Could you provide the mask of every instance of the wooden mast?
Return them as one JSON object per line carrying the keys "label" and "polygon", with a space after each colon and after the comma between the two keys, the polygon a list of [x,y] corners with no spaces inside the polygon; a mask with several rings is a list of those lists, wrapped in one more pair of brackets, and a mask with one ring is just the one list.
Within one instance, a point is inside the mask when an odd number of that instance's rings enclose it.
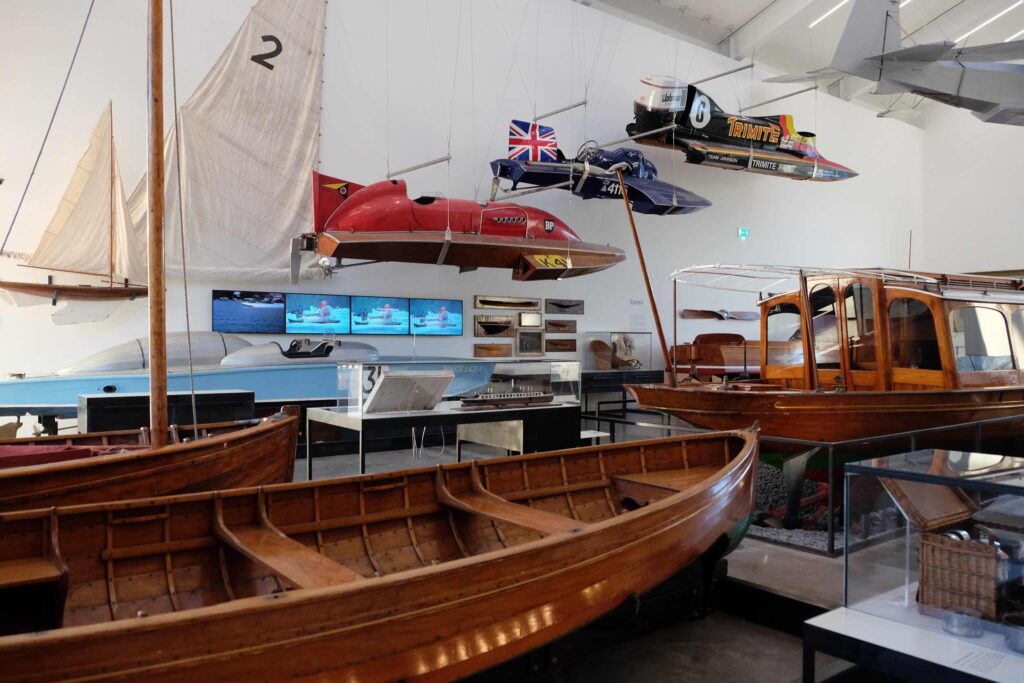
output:
{"label": "wooden mast", "polygon": [[114,287],[114,231],[115,215],[114,197],[115,175],[115,153],[113,137],[113,129],[112,102],[108,102],[109,112],[110,136],[109,143],[110,157],[109,216],[109,225],[108,246],[109,252],[108,273],[109,287]]}
{"label": "wooden mast", "polygon": [[799,289],[801,304],[804,313],[801,317],[804,326],[807,352],[805,365],[806,379],[806,389],[813,391],[818,390],[818,377],[816,361],[816,345],[813,324],[813,313],[811,300],[808,291],[807,277],[802,268],[799,272]]}
{"label": "wooden mast", "polygon": [[150,380],[150,428],[152,445],[157,448],[166,444],[168,431],[166,352],[166,299],[164,269],[164,167],[163,82],[162,63],[163,51],[162,0],[150,0],[149,17],[149,90],[148,105],[149,127],[148,216],[148,265]]}
{"label": "wooden mast", "polygon": [[661,347],[666,371],[671,367],[670,381],[671,387],[676,385],[675,367],[671,363],[665,336],[651,286],[643,252],[638,236],[631,207],[621,169],[615,169],[625,205],[634,243],[638,258],[648,298],[650,302],[656,329]]}

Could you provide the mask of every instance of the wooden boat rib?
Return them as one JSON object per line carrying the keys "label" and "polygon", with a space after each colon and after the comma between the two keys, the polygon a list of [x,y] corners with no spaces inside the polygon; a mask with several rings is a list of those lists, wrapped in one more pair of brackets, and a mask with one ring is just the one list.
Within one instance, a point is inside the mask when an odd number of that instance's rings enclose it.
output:
{"label": "wooden boat rib", "polygon": [[10,596],[0,626],[8,635],[0,638],[0,680],[179,680],[191,676],[228,679],[446,680],[476,672],[558,638],[661,583],[702,556],[721,557],[742,534],[752,508],[757,458],[756,429],[594,447],[324,481],[127,502],[0,514],[0,593]]}
{"label": "wooden boat rib", "polygon": [[[148,447],[148,432],[144,430],[121,431],[0,441],[0,511],[107,501],[291,481],[293,475],[298,423],[297,417],[279,414],[263,420],[202,425],[199,440],[189,440],[192,429],[171,428],[170,444],[161,448]],[[15,461],[18,466],[5,466],[5,461]]]}

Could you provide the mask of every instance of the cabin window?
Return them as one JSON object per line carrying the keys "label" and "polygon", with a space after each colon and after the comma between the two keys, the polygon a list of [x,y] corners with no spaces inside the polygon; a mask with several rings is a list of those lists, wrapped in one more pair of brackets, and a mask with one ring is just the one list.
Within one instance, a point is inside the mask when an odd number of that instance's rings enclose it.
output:
{"label": "cabin window", "polygon": [[934,318],[927,304],[916,299],[906,298],[895,298],[889,307],[893,368],[909,368],[929,370],[941,370],[941,360]]}
{"label": "cabin window", "polygon": [[802,341],[801,318],[799,307],[793,303],[780,303],[771,307],[767,313],[766,356],[765,361],[766,365],[781,365],[785,366],[802,365],[804,361]]}
{"label": "cabin window", "polygon": [[1024,346],[1024,308],[1014,307],[1010,317],[1011,327],[1018,343],[1022,345],[1017,348],[1019,353]]}
{"label": "cabin window", "polygon": [[876,341],[876,326],[874,316],[873,294],[870,287],[859,283],[855,283],[848,286],[845,291],[845,310],[847,318],[848,352],[849,367],[853,370],[877,370]]}
{"label": "cabin window", "polygon": [[1014,366],[1006,320],[1001,312],[991,308],[967,306],[953,310],[950,314],[950,323],[953,347],[958,371],[965,372],[1012,370]]}
{"label": "cabin window", "polygon": [[820,369],[841,369],[839,343],[838,312],[837,302],[834,290],[828,285],[818,285],[811,292],[810,296],[814,336],[815,358],[816,366]]}

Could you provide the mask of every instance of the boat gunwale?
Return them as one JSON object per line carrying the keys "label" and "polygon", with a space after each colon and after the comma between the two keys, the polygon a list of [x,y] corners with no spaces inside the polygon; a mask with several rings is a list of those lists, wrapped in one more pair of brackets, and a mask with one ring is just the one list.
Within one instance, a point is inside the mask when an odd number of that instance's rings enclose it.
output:
{"label": "boat gunwale", "polygon": [[[503,562],[528,553],[541,552],[569,541],[579,543],[628,522],[637,522],[679,506],[697,497],[715,484],[733,479],[730,489],[740,484],[744,476],[737,475],[740,469],[749,470],[757,460],[759,428],[756,424],[748,428],[653,439],[642,443],[658,443],[739,438],[742,444],[736,455],[714,473],[697,484],[632,511],[589,524],[576,531],[553,534],[521,544],[377,577],[372,580],[352,582],[319,588],[298,589],[281,593],[240,598],[202,607],[147,616],[144,620],[130,619],[67,627],[0,637],[0,653],[24,647],[54,646],[79,640],[130,633],[141,633],[174,627],[176,622],[193,621],[199,615],[211,619],[229,619],[241,613],[258,618],[257,614],[269,610],[294,609],[348,592],[382,588],[414,580],[422,581],[452,571]],[[321,485],[335,484],[344,480],[366,481],[422,473],[467,469],[473,466],[471,462],[317,481],[279,484],[241,489],[82,505],[59,508],[0,513],[0,521],[14,521],[74,513],[86,513],[208,500],[218,496],[228,498]],[[640,442],[624,442],[503,458],[499,462],[548,458],[586,451],[593,452]],[[496,586],[492,591],[506,590],[519,584],[514,582],[507,586]],[[686,520],[689,516],[674,518],[671,526]],[[577,566],[596,558],[588,558],[570,565]],[[551,572],[525,580],[538,580]],[[275,643],[261,643],[262,648]]]}
{"label": "boat gunwale", "polygon": [[[196,451],[212,446],[221,449],[236,445],[235,442],[257,438],[264,432],[271,431],[290,421],[298,422],[298,417],[290,415],[279,419],[263,418],[258,423],[219,433],[195,440],[185,441],[155,448],[151,446],[131,451],[90,456],[60,462],[5,468],[0,469],[0,483],[9,480],[29,476],[63,473],[104,465],[116,465],[137,460],[144,460],[159,456],[176,455],[183,451]],[[0,513],[0,521],[9,520],[9,513]],[[110,444],[107,448],[115,448],[128,444]],[[21,445],[1,442],[0,445]],[[84,444],[83,447],[103,445]],[[79,506],[69,506],[62,509],[74,508]],[[110,503],[98,503],[93,505],[104,505]]]}

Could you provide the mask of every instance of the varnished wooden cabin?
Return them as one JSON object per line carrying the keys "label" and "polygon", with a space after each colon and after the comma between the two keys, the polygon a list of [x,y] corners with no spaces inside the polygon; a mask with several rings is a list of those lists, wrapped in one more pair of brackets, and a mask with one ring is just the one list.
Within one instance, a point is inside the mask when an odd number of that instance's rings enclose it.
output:
{"label": "varnished wooden cabin", "polygon": [[[694,425],[719,429],[736,427],[756,418],[767,435],[833,441],[1024,413],[1024,282],[1010,278],[871,270],[813,271],[803,275],[802,286],[780,294],[767,294],[760,302],[760,380],[719,384],[642,385],[630,389],[644,407],[668,410]],[[769,286],[799,277],[795,269],[718,266],[688,269],[675,275],[684,284],[696,275],[707,276],[719,289],[741,277]]]}
{"label": "varnished wooden cabin", "polygon": [[740,540],[753,506],[757,459],[755,429],[601,446],[315,482],[33,511],[0,514],[0,681],[107,680],[173,681],[190,680],[450,680],[488,667],[559,638],[659,584],[700,558],[715,560]]}

